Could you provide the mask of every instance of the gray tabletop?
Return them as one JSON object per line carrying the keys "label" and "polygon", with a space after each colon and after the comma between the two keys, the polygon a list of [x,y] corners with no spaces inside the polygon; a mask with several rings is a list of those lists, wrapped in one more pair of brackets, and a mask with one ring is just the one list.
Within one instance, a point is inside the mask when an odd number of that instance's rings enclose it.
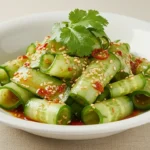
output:
{"label": "gray tabletop", "polygon": [[[149,124],[129,130],[119,134],[104,138],[85,141],[67,141],[51,139],[41,137],[30,134],[23,131],[11,128],[4,125],[0,123],[0,150],[64,150],[62,149],[69,150],[76,150],[74,149],[83,150],[150,150],[150,124]],[[0,21],[11,19],[20,16],[28,15],[32,13],[52,11],[59,10],[70,10],[74,8],[93,9],[97,9],[104,12],[112,12],[134,17],[144,20],[150,21],[150,0],[52,0],[4,0],[0,0]]]}

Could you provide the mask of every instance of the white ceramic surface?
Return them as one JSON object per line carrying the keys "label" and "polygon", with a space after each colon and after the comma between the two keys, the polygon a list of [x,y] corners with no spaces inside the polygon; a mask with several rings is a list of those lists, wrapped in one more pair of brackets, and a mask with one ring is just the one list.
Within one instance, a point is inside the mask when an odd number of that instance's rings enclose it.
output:
{"label": "white ceramic surface", "polygon": [[[138,126],[148,123],[150,123],[150,111],[138,116],[128,119],[111,123],[103,124],[99,125],[77,126],[67,126],[51,125],[22,120],[14,117],[9,114],[1,109],[0,110],[0,122],[10,126],[16,128],[38,135],[45,137],[60,139],[66,139],[71,140],[75,139],[79,140],[84,139],[90,139],[109,136],[126,130]],[[66,20],[69,12],[53,12],[47,13],[37,14],[4,22],[0,24],[0,64],[6,61],[14,58],[25,51],[25,48],[32,42],[38,40],[42,40],[46,35],[50,35],[50,31],[52,26],[54,22],[57,22],[62,20]],[[106,31],[112,40],[121,39],[126,42],[128,42],[131,46],[131,51],[137,53],[141,56],[145,57],[150,60],[150,23],[131,18],[114,14],[106,13],[102,13],[103,16],[107,18],[110,23],[106,30]]]}

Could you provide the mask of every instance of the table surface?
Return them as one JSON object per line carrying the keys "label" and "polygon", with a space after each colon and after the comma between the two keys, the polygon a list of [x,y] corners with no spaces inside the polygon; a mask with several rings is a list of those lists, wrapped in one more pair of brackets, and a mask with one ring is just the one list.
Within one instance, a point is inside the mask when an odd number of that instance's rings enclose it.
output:
{"label": "table surface", "polygon": [[[76,150],[74,149],[83,150],[99,150],[97,149],[106,150],[150,150],[150,124],[149,124],[129,130],[119,134],[104,138],[91,140],[79,141],[67,141],[50,139],[37,136],[27,133],[23,131],[11,128],[4,125],[0,123],[0,136],[1,134],[0,143],[0,150],[64,150],[62,149],[69,150]],[[32,0],[0,0],[0,21],[2,21],[14,18],[20,16],[28,15],[34,13],[45,12],[59,10],[70,10],[75,8],[92,9],[97,9],[104,12],[112,12],[134,17],[140,19],[150,21],[150,1],[148,0],[89,0]]]}

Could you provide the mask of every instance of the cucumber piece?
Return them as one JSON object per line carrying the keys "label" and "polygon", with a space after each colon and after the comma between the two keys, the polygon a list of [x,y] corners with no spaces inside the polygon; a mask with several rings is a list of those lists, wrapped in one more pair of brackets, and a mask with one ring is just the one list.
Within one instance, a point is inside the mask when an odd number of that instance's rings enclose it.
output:
{"label": "cucumber piece", "polygon": [[142,110],[149,110],[150,108],[150,77],[145,77],[146,79],[146,83],[143,89],[136,91],[131,94],[131,98],[135,107],[136,108]]}
{"label": "cucumber piece", "polygon": [[143,58],[138,58],[134,61],[140,60],[138,61],[142,61],[140,62],[139,63],[136,68],[136,74],[142,73],[146,74],[150,75],[150,74],[148,74],[148,68],[150,67],[150,63],[147,59]]}
{"label": "cucumber piece", "polygon": [[31,55],[35,53],[36,51],[36,45],[33,43],[31,43],[27,48],[26,53],[27,55]]}
{"label": "cucumber piece", "polygon": [[134,104],[135,108],[142,110],[150,110],[150,92],[141,91],[137,91],[133,93],[132,96],[132,100]]}
{"label": "cucumber piece", "polygon": [[28,101],[29,102],[25,105],[24,112],[25,116],[26,116],[31,119],[40,122],[50,124],[67,125],[71,120],[71,111],[70,107],[66,105],[61,103],[57,103],[49,102],[43,99],[33,98]]}
{"label": "cucumber piece", "polygon": [[103,92],[97,97],[96,102],[98,102],[108,99],[110,95],[109,90],[107,87],[107,85],[104,89],[104,92]]}
{"label": "cucumber piece", "polygon": [[18,107],[20,104],[25,105],[26,102],[32,97],[33,97],[33,94],[15,84],[16,83],[11,82],[1,87],[0,88],[0,107],[4,108],[5,109],[10,110]]}
{"label": "cucumber piece", "polygon": [[41,56],[45,54],[46,52],[46,50],[37,50],[36,53],[32,54],[30,57],[30,66],[31,68],[35,68],[35,69],[40,67],[40,62]]}
{"label": "cucumber piece", "polygon": [[85,105],[92,104],[101,93],[103,89],[110,81],[120,69],[120,62],[116,56],[111,53],[110,53],[108,58],[104,60],[100,60],[94,59],[82,74],[75,85],[73,87],[71,90],[70,95],[76,101],[82,105]]}
{"label": "cucumber piece", "polygon": [[36,52],[31,55],[30,58],[30,67],[33,68],[40,68],[40,60],[42,56],[42,55],[46,54],[49,50],[49,43],[50,37],[49,36],[45,38],[43,42],[39,43],[36,44]]}
{"label": "cucumber piece", "polygon": [[112,43],[108,50],[111,52],[113,52],[120,61],[121,63],[121,67],[120,72],[118,72],[114,78],[114,80],[118,81],[119,80],[123,79],[129,75],[133,74],[132,73],[130,62],[131,58],[130,60],[129,46],[126,46],[127,43]]}
{"label": "cucumber piece", "polygon": [[[106,33],[102,31],[100,32],[95,32],[94,30],[90,29],[91,33],[96,37],[97,41],[95,39],[94,43],[95,41],[95,45],[96,45],[94,49],[99,48],[104,49],[105,50],[106,48],[107,50],[110,45],[110,40],[106,34]],[[97,43],[99,42],[99,44],[96,44]]]}
{"label": "cucumber piece", "polygon": [[5,84],[9,83],[10,79],[9,81],[9,76],[5,68],[2,68],[0,65],[0,84],[4,85]]}
{"label": "cucumber piece", "polygon": [[149,76],[150,76],[150,66],[145,70],[144,75]]}
{"label": "cucumber piece", "polygon": [[145,85],[146,81],[145,77],[141,74],[137,74],[139,75],[132,76],[127,78],[113,83],[108,85],[109,90],[110,94],[110,97],[117,97],[129,94],[135,91],[142,89]]}
{"label": "cucumber piece", "polygon": [[49,52],[52,54],[60,54],[68,52],[67,51],[67,49],[62,43],[58,42],[54,41],[56,40],[51,40],[50,42],[50,46],[49,50],[50,48]]}
{"label": "cucumber piece", "polygon": [[150,66],[150,63],[147,59],[143,58],[142,58],[133,54],[131,54],[132,58],[131,56],[131,61],[132,71],[134,74],[138,74],[143,73],[145,75],[150,75],[150,72],[148,70]]}
{"label": "cucumber piece", "polygon": [[50,67],[49,67],[45,73],[51,76],[55,76],[61,78],[65,78],[74,79],[80,76],[84,67],[85,70],[85,67],[88,63],[88,59],[86,58],[71,57],[71,56],[64,54],[63,55],[59,54],[58,56],[57,54],[53,62]]}
{"label": "cucumber piece", "polygon": [[64,102],[66,101],[69,95],[70,88],[64,83],[58,79],[55,78],[42,73],[38,70],[36,70],[24,67],[21,67],[15,74],[15,75],[12,79],[13,82],[24,88],[42,98],[44,98],[48,100],[52,100],[55,101],[60,100]]}
{"label": "cucumber piece", "polygon": [[28,57],[24,55],[23,56],[19,56],[18,58],[11,61],[9,61],[0,66],[0,74],[1,72],[0,78],[0,82],[1,84],[5,84],[10,82],[10,78],[12,78],[15,72],[22,66],[23,66],[23,65],[28,59]]}
{"label": "cucumber piece", "polygon": [[111,99],[101,102],[96,103],[91,105],[86,106],[83,110],[82,113],[82,119],[85,124],[91,124],[106,123],[110,122],[117,121],[126,117],[130,115],[133,111],[133,104],[129,97],[125,96],[121,96],[123,97],[119,97]]}
{"label": "cucumber piece", "polygon": [[81,119],[81,113],[83,109],[83,106],[77,103],[78,102],[73,102],[70,107],[71,107],[72,113],[73,114],[75,118],[80,119]]}
{"label": "cucumber piece", "polygon": [[51,65],[55,57],[51,54],[47,53],[49,54],[46,54],[42,55],[42,56],[40,60],[40,71],[44,73],[46,73],[49,68]]}

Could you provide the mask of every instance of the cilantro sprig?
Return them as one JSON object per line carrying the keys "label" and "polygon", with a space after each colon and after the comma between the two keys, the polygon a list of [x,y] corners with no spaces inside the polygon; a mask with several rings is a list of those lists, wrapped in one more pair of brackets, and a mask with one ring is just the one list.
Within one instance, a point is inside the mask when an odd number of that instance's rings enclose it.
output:
{"label": "cilantro sprig", "polygon": [[101,16],[100,15],[98,11],[94,10],[88,10],[88,11],[76,9],[75,10],[70,12],[69,15],[69,22],[65,22],[59,23],[54,24],[53,28],[52,29],[52,40],[57,40],[55,41],[60,42],[63,44],[67,46],[68,50],[67,52],[71,55],[75,55],[81,57],[85,56],[89,56],[92,52],[94,48],[100,48],[100,44],[98,43],[97,36],[98,35],[99,37],[105,35],[104,28],[104,26],[107,26],[108,22],[106,19]]}

